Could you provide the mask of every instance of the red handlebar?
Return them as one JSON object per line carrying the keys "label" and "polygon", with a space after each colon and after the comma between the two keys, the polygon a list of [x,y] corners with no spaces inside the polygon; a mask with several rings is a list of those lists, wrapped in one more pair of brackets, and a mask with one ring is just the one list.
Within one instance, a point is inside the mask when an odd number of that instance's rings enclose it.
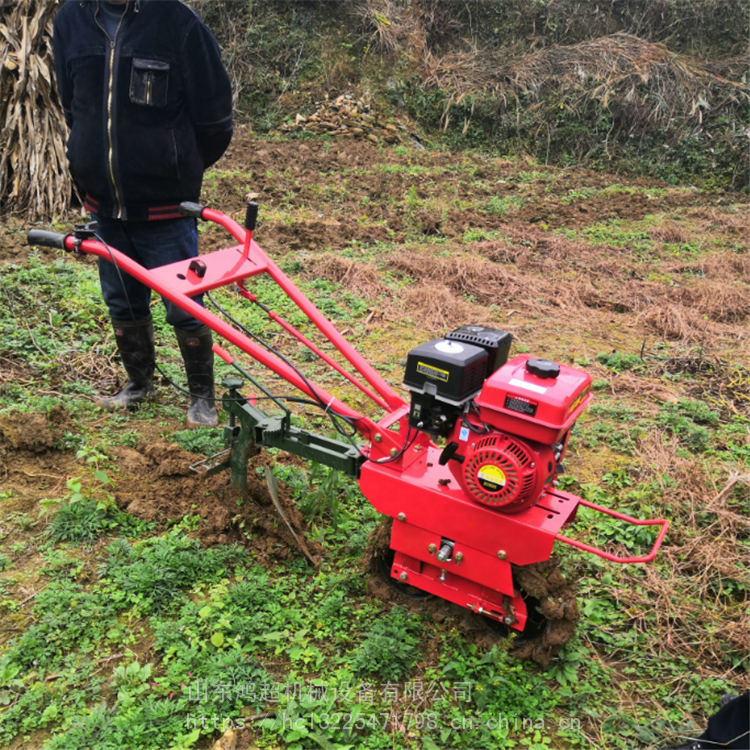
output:
{"label": "red handlebar", "polygon": [[632,557],[619,557],[587,544],[571,539],[556,533],[555,539],[608,560],[622,564],[629,563],[643,563],[653,561],[661,545],[669,526],[669,521],[664,519],[639,520],[584,500],[579,498],[579,504],[618,519],[626,521],[631,524],[640,526],[653,525],[660,525],[661,529],[650,553],[646,556]]}

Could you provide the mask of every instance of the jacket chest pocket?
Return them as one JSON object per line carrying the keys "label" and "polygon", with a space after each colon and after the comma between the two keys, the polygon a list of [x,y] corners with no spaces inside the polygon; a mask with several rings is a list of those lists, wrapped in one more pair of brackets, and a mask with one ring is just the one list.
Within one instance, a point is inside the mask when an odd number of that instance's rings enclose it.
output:
{"label": "jacket chest pocket", "polygon": [[130,98],[133,103],[144,106],[161,107],[166,105],[168,92],[170,63],[161,61],[133,58],[130,86]]}

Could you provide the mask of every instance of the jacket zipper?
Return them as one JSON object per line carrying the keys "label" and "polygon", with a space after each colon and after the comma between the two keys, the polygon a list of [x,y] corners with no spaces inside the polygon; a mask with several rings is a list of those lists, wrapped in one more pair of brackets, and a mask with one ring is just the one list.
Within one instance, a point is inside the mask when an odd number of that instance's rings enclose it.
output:
{"label": "jacket zipper", "polygon": [[114,172],[114,154],[113,121],[112,115],[114,80],[114,64],[116,45],[116,41],[123,21],[128,11],[129,0],[128,1],[115,31],[114,38],[110,38],[109,35],[99,22],[97,16],[99,8],[98,4],[94,20],[110,41],[109,68],[107,100],[107,125],[108,147],[108,159],[109,173],[115,195],[115,199],[117,206],[117,214],[115,218],[122,219],[122,205],[121,198]]}
{"label": "jacket zipper", "polygon": [[179,153],[176,140],[175,131],[171,129],[171,133],[174,155],[177,172],[178,179],[181,179],[180,165],[179,160]]}
{"label": "jacket zipper", "polygon": [[151,105],[152,90],[152,86],[153,74],[149,71],[147,75],[146,103],[147,105]]}

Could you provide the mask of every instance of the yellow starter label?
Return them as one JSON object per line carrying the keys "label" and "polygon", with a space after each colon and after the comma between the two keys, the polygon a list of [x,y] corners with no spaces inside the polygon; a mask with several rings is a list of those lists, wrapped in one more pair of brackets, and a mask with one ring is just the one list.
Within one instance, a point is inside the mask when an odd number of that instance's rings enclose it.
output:
{"label": "yellow starter label", "polygon": [[430,378],[442,381],[443,382],[448,382],[449,378],[449,372],[424,363],[420,361],[417,364],[417,372]]}
{"label": "yellow starter label", "polygon": [[503,471],[495,465],[490,465],[481,466],[477,475],[480,485],[489,492],[498,492],[506,485],[506,477]]}

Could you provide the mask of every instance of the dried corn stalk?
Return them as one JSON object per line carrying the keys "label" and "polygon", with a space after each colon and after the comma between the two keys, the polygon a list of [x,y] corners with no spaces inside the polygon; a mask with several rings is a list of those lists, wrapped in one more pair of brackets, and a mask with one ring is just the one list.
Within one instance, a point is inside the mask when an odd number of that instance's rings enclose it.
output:
{"label": "dried corn stalk", "polygon": [[52,54],[52,20],[58,4],[56,0],[19,0],[11,5],[0,1],[0,213],[23,212],[31,220],[46,219],[66,211],[70,203],[72,185],[65,152],[67,130],[55,84]]}

